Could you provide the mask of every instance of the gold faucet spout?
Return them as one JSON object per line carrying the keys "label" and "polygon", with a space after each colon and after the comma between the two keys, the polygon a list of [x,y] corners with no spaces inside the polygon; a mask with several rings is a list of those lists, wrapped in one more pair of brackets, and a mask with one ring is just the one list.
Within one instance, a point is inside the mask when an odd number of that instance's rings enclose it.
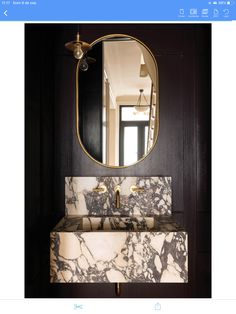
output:
{"label": "gold faucet spout", "polygon": [[116,192],[116,208],[120,208],[120,192],[118,189]]}
{"label": "gold faucet spout", "polygon": [[119,185],[115,187],[115,200],[116,208],[120,208],[120,186]]}

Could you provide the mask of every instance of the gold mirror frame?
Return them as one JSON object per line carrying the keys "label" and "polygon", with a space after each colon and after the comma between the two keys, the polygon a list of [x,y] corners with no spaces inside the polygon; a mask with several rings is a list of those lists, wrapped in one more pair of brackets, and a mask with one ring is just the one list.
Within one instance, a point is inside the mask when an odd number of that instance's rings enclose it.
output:
{"label": "gold mirror frame", "polygon": [[89,154],[84,146],[80,137],[79,128],[79,71],[80,63],[82,60],[82,58],[78,60],[76,68],[76,129],[78,140],[82,149],[84,152],[91,160],[100,165],[108,168],[119,169],[126,168],[137,164],[142,161],[151,153],[157,142],[158,137],[159,133],[160,118],[159,115],[159,77],[158,66],[155,58],[152,52],[151,51],[143,42],[136,38],[132,36],[124,34],[109,34],[111,35],[106,35],[99,38],[92,42],[90,45],[91,48],[96,44],[106,39],[112,38],[116,38],[127,37],[136,41],[140,44],[145,47],[150,54],[154,62],[156,69],[156,107],[155,128],[156,132],[152,147],[149,150],[144,156],[134,163],[129,165],[119,166],[114,166],[102,163],[103,162],[98,161]]}

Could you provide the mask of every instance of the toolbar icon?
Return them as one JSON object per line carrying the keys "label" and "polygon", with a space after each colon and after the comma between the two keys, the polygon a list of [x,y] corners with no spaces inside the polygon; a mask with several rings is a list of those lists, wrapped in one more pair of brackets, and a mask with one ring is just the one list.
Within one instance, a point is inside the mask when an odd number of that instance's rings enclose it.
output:
{"label": "toolbar icon", "polygon": [[191,8],[190,11],[190,15],[197,15],[197,9],[195,8]]}
{"label": "toolbar icon", "polygon": [[224,17],[228,17],[229,15],[229,11],[230,13],[229,9],[224,9],[223,11],[223,15]]}
{"label": "toolbar icon", "polygon": [[161,304],[160,303],[156,303],[154,307],[154,310],[157,311],[161,310]]}
{"label": "toolbar icon", "polygon": [[184,9],[180,8],[182,9],[179,9],[179,13],[180,15],[184,15]]}
{"label": "toolbar icon", "polygon": [[208,9],[202,9],[201,13],[203,14],[201,15],[208,15]]}
{"label": "toolbar icon", "polygon": [[219,17],[219,10],[218,9],[214,9],[213,12],[213,17]]}

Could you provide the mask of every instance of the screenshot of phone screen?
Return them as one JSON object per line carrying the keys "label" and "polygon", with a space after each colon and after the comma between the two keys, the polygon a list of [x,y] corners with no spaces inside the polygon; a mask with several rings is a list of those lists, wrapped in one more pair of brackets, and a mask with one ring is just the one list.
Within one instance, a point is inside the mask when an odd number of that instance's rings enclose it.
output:
{"label": "screenshot of phone screen", "polygon": [[0,1],[0,143],[1,203],[0,254],[0,313],[40,313],[44,311],[75,313],[102,313],[128,311],[155,313],[223,312],[234,313],[236,309],[235,284],[235,193],[236,159],[235,138],[236,8],[235,1],[186,0],[170,2],[148,0],[144,2],[126,1],[54,1],[37,0],[33,1]]}

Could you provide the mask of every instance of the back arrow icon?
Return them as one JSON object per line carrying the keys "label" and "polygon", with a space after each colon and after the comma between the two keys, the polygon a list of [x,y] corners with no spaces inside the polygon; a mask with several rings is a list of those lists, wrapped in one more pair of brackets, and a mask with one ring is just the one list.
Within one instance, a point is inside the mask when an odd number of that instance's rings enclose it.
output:
{"label": "back arrow icon", "polygon": [[7,16],[9,16],[7,14],[7,10],[5,10],[4,15]]}

